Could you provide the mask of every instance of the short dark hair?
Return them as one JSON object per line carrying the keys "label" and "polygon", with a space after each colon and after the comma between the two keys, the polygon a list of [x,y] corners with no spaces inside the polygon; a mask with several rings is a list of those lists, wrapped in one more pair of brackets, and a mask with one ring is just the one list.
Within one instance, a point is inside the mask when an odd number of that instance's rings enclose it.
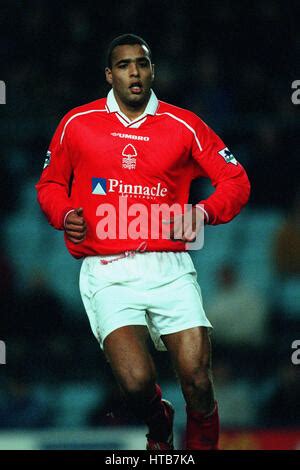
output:
{"label": "short dark hair", "polygon": [[112,53],[115,47],[122,45],[133,45],[138,44],[146,47],[149,53],[149,57],[151,61],[151,51],[149,46],[146,41],[142,38],[136,35],[132,34],[123,34],[123,35],[116,37],[110,44],[107,51],[107,65],[110,69],[112,65]]}

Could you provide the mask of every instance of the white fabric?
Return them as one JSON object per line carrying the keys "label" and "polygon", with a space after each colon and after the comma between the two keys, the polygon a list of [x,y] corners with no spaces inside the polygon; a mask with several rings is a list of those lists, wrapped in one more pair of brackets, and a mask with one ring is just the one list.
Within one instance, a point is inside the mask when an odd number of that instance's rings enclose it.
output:
{"label": "white fabric", "polygon": [[132,124],[136,121],[140,121],[144,117],[148,115],[155,115],[158,107],[158,100],[153,90],[151,89],[150,97],[146,107],[143,113],[135,119],[131,121],[121,110],[115,98],[114,93],[112,88],[107,95],[107,107],[108,111],[112,113],[116,112],[122,117],[124,121],[124,125],[130,124],[130,127],[134,127]]}
{"label": "white fabric", "polygon": [[160,336],[199,326],[211,327],[203,309],[201,291],[197,281],[197,276],[192,259],[187,252],[138,252],[131,256],[125,257],[103,265],[100,260],[110,260],[115,259],[117,255],[96,256],[86,257],[83,262],[80,274],[80,290],[83,302],[94,334],[103,349],[103,341],[112,331],[123,326],[134,325],[141,325],[148,326],[151,337],[157,350],[166,350]]}

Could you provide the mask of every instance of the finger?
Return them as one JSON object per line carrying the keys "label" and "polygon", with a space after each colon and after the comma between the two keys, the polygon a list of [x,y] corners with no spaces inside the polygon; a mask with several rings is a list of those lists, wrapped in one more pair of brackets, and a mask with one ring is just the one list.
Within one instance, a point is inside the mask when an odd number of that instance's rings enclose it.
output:
{"label": "finger", "polygon": [[73,217],[75,218],[72,218],[71,217],[67,219],[65,224],[66,226],[66,227],[70,225],[76,225],[78,227],[83,227],[85,224],[85,220],[83,219]]}
{"label": "finger", "polygon": [[71,237],[68,237],[68,238],[72,243],[77,244],[81,243],[85,240],[84,239],[80,240],[75,239]]}
{"label": "finger", "polygon": [[175,225],[171,225],[173,226],[169,226],[167,230],[169,231],[169,235],[168,233],[170,239],[173,240],[177,238],[178,238],[178,234],[176,228],[175,230]]}
{"label": "finger", "polygon": [[67,217],[66,222],[67,224],[68,222],[75,223],[82,223],[84,221],[83,217],[81,217],[77,216],[74,212],[72,213]]}
{"label": "finger", "polygon": [[174,231],[173,228],[170,232],[170,234],[169,238],[174,241],[177,241],[182,239],[182,232],[180,230]]}
{"label": "finger", "polygon": [[162,223],[165,224],[170,224],[170,225],[174,223],[174,218],[172,217],[169,219],[162,219]]}
{"label": "finger", "polygon": [[172,241],[174,238],[174,231],[173,227],[171,228],[170,229],[169,233],[169,237]]}
{"label": "finger", "polygon": [[78,216],[82,216],[83,214],[83,208],[81,207],[76,209],[75,210],[75,211]]}
{"label": "finger", "polygon": [[76,232],[72,231],[66,231],[67,236],[73,238],[74,238],[78,240],[79,239],[83,239],[85,237],[86,233],[87,232],[81,233]]}
{"label": "finger", "polygon": [[182,239],[184,232],[184,221],[182,215],[181,217],[176,219],[174,222],[174,238],[178,239]]}
{"label": "finger", "polygon": [[163,218],[162,223],[170,225],[165,229],[167,230],[169,229],[168,237],[170,240],[177,241],[182,239],[183,231],[182,224],[183,226],[183,216],[184,215],[180,214],[176,216],[171,216],[169,220],[164,219]]}
{"label": "finger", "polygon": [[195,237],[196,233],[195,229],[192,225],[191,223],[187,223],[184,228],[183,235],[184,237],[188,238]]}
{"label": "finger", "polygon": [[66,223],[66,229],[67,231],[84,232],[86,229],[86,224],[81,225],[77,224],[68,223],[67,225]]}
{"label": "finger", "polygon": [[191,232],[189,233],[185,233],[183,237],[183,241],[190,242],[191,242],[195,241],[196,237],[196,233],[195,232]]}
{"label": "finger", "polygon": [[162,223],[167,224],[175,224],[177,222],[182,220],[183,214],[181,213],[173,216],[171,216],[167,219],[162,219]]}

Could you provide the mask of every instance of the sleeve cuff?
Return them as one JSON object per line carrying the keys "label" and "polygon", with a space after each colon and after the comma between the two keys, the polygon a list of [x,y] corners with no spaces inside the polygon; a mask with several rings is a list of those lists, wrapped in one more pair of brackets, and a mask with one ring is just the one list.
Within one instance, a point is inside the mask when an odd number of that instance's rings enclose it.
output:
{"label": "sleeve cuff", "polygon": [[214,219],[214,215],[210,207],[206,204],[202,202],[200,202],[194,206],[201,210],[202,210],[204,214],[204,222],[206,225],[211,224],[212,224]]}
{"label": "sleeve cuff", "polygon": [[66,219],[71,212],[75,211],[75,209],[74,208],[70,209],[67,209],[67,213],[66,211],[63,219],[63,230],[65,229],[65,225]]}

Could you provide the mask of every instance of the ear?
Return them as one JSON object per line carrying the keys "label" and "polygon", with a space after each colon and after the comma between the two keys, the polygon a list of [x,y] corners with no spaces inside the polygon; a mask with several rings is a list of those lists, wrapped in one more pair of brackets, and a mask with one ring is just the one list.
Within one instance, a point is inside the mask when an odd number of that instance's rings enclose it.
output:
{"label": "ear", "polygon": [[108,67],[105,68],[106,81],[110,84],[108,85],[112,85],[113,80],[112,79],[112,73],[110,68]]}

